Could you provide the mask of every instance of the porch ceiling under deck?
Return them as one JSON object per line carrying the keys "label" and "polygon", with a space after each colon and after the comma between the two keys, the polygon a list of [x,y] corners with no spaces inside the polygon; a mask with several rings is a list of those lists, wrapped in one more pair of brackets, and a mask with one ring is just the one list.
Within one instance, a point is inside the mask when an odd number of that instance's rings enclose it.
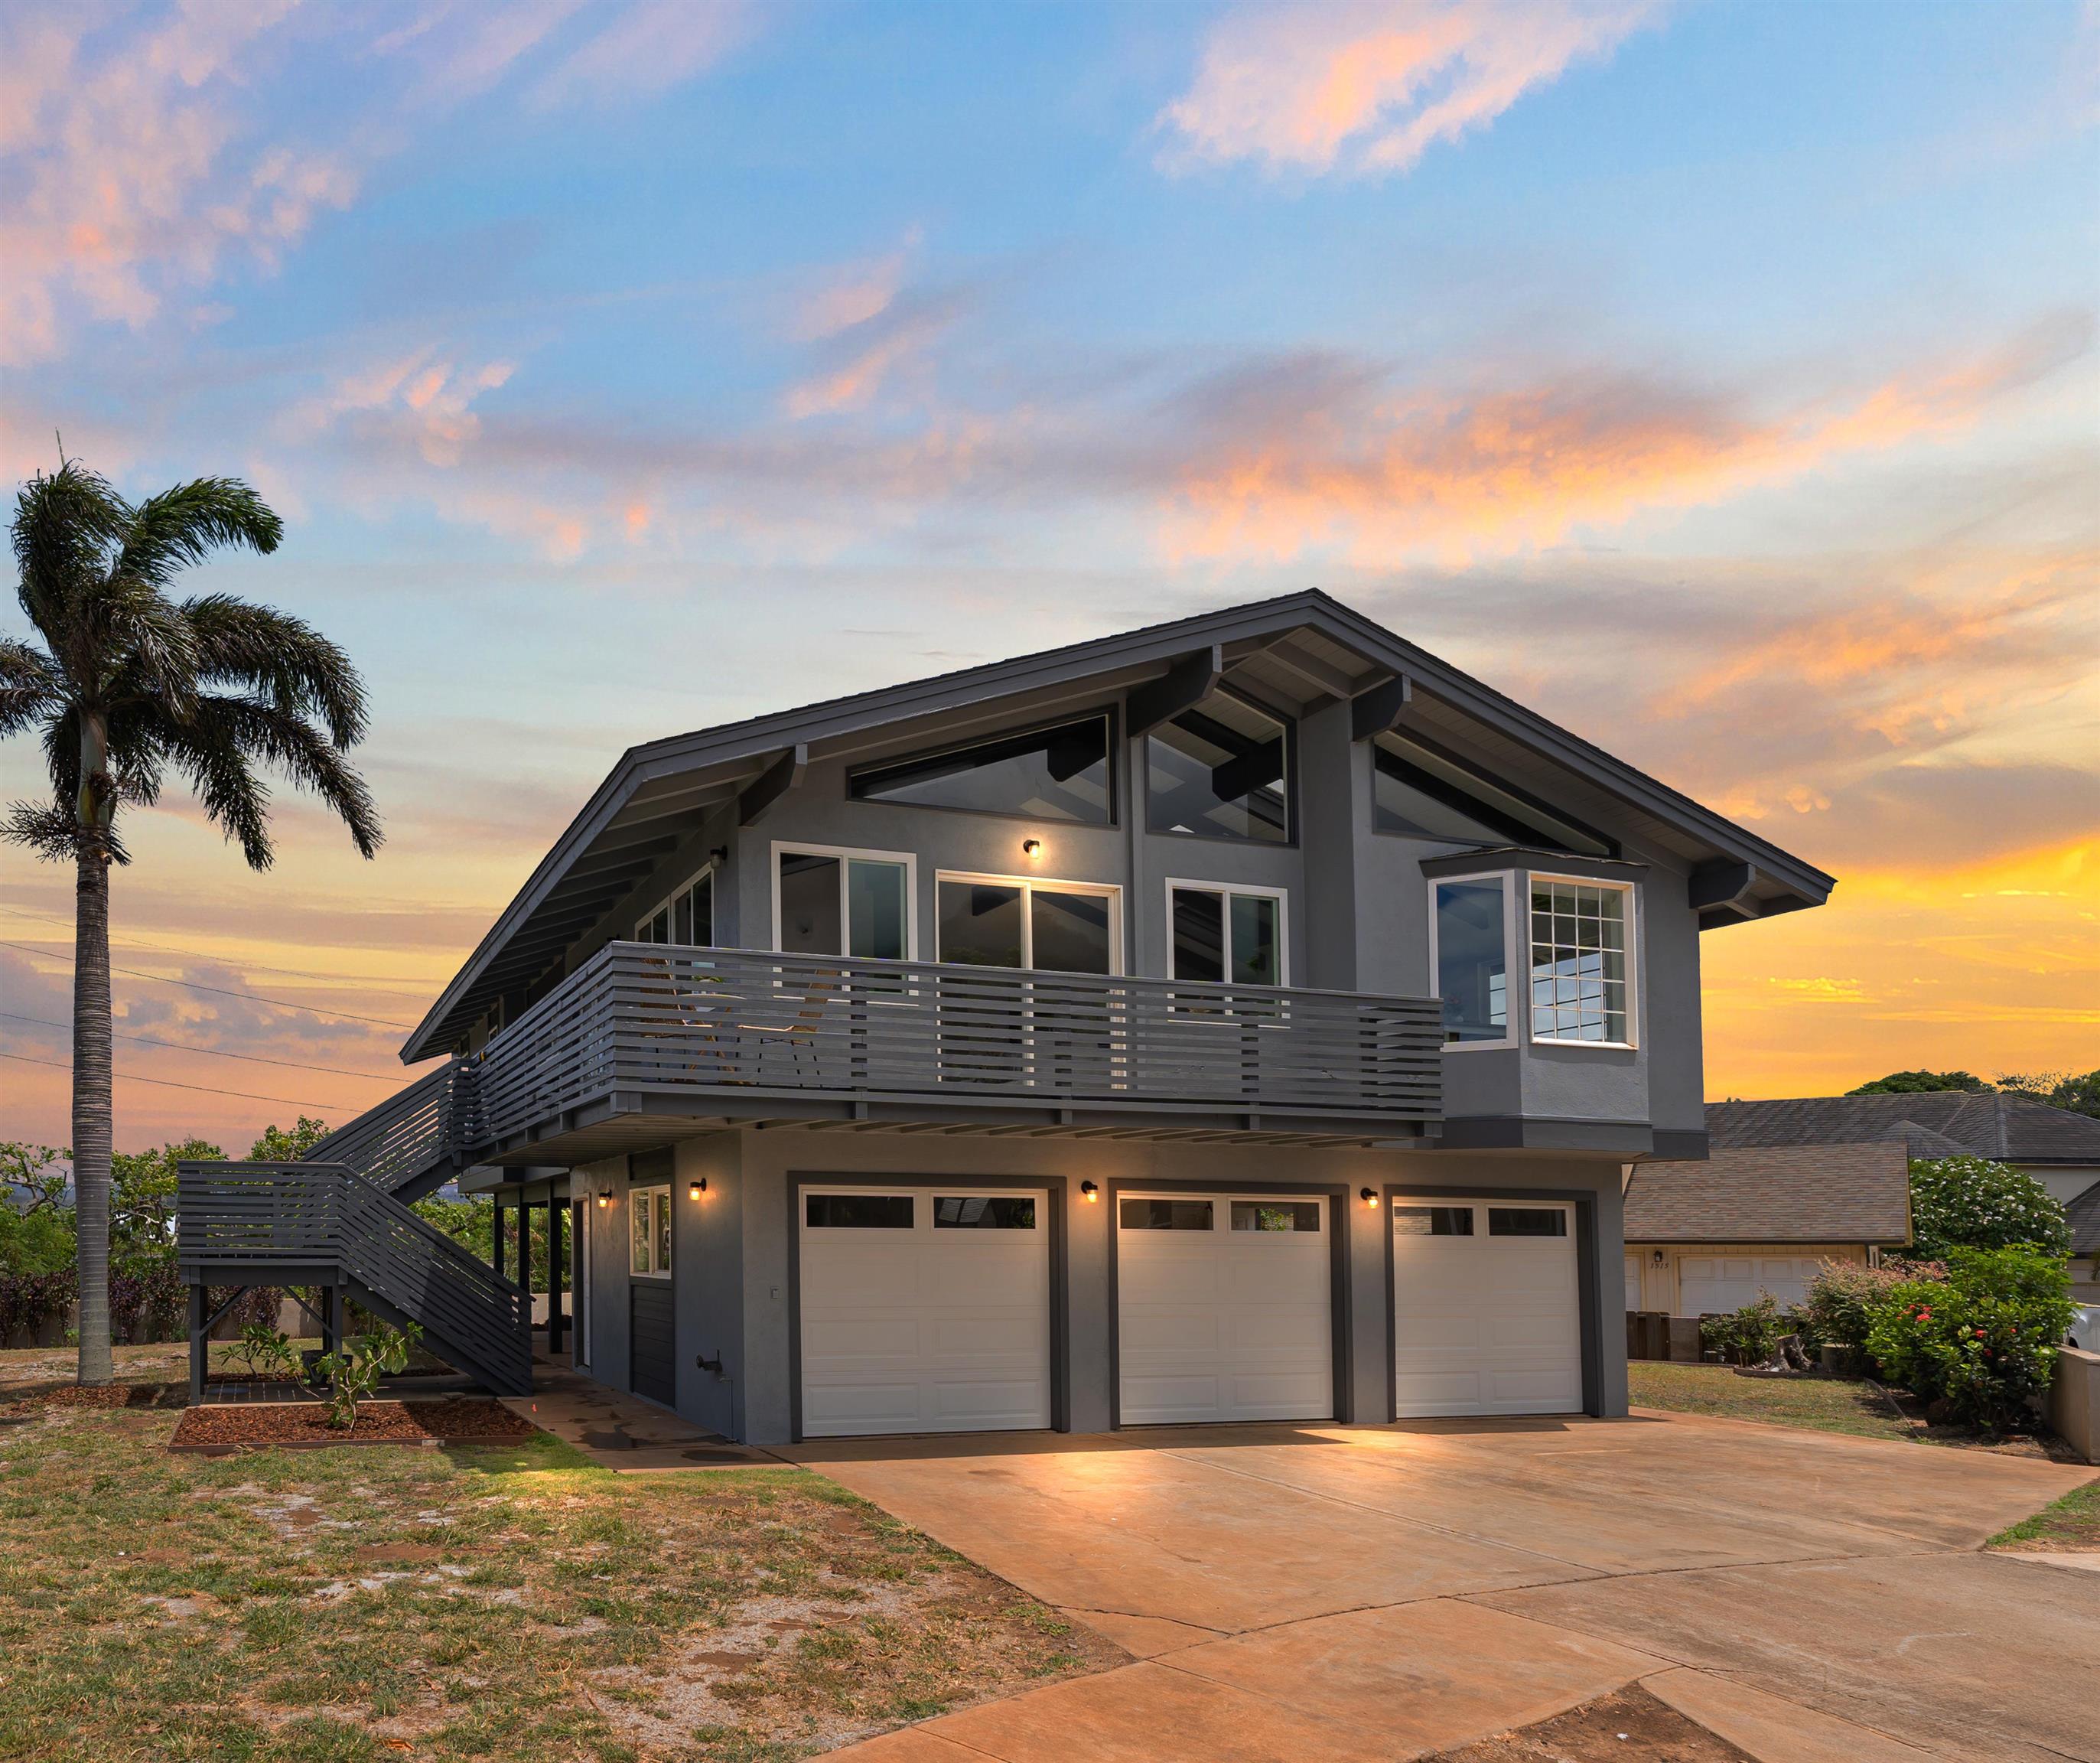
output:
{"label": "porch ceiling under deck", "polygon": [[907,1119],[846,1120],[811,1114],[706,1114],[643,1111],[611,1116],[483,1155],[479,1166],[493,1169],[583,1164],[732,1127],[768,1131],[792,1128],[839,1135],[933,1136],[980,1138],[1011,1138],[1227,1143],[1273,1147],[1404,1147],[1432,1141],[1410,1139],[1405,1129],[1391,1125],[1314,1131],[1224,1125],[1212,1120],[1105,1125],[1096,1120],[1069,1123]]}

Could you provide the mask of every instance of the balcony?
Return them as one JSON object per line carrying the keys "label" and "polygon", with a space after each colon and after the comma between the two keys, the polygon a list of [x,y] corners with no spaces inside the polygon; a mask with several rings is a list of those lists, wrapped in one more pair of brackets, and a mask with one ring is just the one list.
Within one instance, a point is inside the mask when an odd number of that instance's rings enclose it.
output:
{"label": "balcony", "polygon": [[643,1143],[665,1123],[705,1120],[1089,1130],[1150,1137],[1207,1132],[1365,1139],[1413,1137],[1439,1122],[1441,1031],[1436,1001],[938,964],[618,943],[607,946],[491,1041],[481,1055],[474,1091],[484,1161],[576,1161]]}

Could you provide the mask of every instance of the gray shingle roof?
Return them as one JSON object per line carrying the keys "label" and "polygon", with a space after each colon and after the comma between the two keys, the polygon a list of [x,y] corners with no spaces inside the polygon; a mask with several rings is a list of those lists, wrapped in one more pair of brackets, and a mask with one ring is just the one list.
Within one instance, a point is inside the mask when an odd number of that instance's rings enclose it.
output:
{"label": "gray shingle roof", "polygon": [[2100,1182],[2096,1182],[2066,1204],[2066,1214],[2072,1231],[2072,1252],[2075,1256],[2100,1255]]}
{"label": "gray shingle roof", "polygon": [[1636,1166],[1625,1197],[1625,1236],[1629,1242],[1790,1242],[1901,1244],[1909,1236],[1908,1155],[1904,1144],[1892,1139],[1850,1144],[1714,1149],[1705,1161],[1654,1161]]}
{"label": "gray shingle roof", "polygon": [[1943,1092],[1709,1103],[1705,1112],[1710,1144],[1717,1148],[1796,1145],[1837,1145],[1908,1136],[1920,1130],[1952,1147],[1915,1154],[1941,1156],[1962,1151],[2019,1164],[2100,1164],[2100,1120],[2002,1093]]}

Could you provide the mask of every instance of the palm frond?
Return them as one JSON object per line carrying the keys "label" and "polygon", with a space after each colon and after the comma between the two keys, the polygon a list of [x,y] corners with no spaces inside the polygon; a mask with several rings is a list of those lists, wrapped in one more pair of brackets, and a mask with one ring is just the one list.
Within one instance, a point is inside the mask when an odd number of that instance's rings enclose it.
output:
{"label": "palm frond", "polygon": [[64,683],[52,659],[33,645],[12,638],[0,638],[0,738],[19,732],[59,706],[64,701]]}
{"label": "palm frond", "polygon": [[79,594],[105,573],[109,553],[123,541],[133,511],[104,478],[77,463],[68,462],[49,475],[40,473],[19,489],[10,532],[18,571],[17,595],[24,612],[56,655],[63,655],[70,606]]}
{"label": "palm frond", "polygon": [[173,488],[141,503],[134,510],[112,575],[162,588],[180,568],[200,563],[215,548],[242,545],[266,555],[274,550],[282,538],[282,521],[244,481],[232,479],[202,478]]}
{"label": "palm frond", "polygon": [[307,722],[255,699],[216,695],[201,698],[192,715],[166,728],[162,745],[167,758],[185,773],[210,817],[240,845],[250,866],[261,870],[273,860],[267,821],[271,792],[256,774],[257,764],[268,765],[325,802],[345,823],[360,855],[372,856],[383,836],[366,785],[334,746]]}
{"label": "palm frond", "polygon": [[289,715],[320,717],[338,749],[360,740],[366,727],[367,714],[363,683],[346,652],[296,616],[223,594],[211,594],[186,600],[181,609],[194,634],[201,683],[244,687],[264,693],[274,708]]}
{"label": "palm frond", "polygon": [[[42,861],[76,861],[79,852],[82,832],[69,800],[49,805],[19,802],[11,804],[0,820],[0,841],[30,847]],[[129,864],[130,855],[113,829],[105,830],[100,841],[102,848],[117,864]]]}

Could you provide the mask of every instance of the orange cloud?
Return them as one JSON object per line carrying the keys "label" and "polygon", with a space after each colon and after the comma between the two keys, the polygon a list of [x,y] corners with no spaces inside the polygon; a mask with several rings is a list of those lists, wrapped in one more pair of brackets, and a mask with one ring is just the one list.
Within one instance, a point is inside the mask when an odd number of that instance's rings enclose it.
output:
{"label": "orange cloud", "polygon": [[2067,314],[2042,320],[2008,347],[1955,369],[1900,378],[1845,401],[1822,400],[1760,419],[1716,399],[1633,380],[1571,376],[1544,388],[1464,396],[1421,392],[1380,400],[1357,381],[1245,400],[1225,413],[1241,428],[1191,465],[1167,515],[1166,541],[1171,555],[1289,557],[1327,546],[1367,565],[1427,552],[1454,560],[1555,543],[1581,526],[1617,524],[1640,510],[1696,506],[1798,476],[1839,456],[1882,450],[1965,428],[1996,400],[2038,379],[2089,347],[2091,320]]}
{"label": "orange cloud", "polygon": [[1272,169],[1379,173],[1409,170],[1432,145],[1488,126],[1532,87],[1552,82],[1574,61],[1605,55],[1653,15],[1652,4],[1436,3],[1274,7],[1229,16],[1209,38],[1193,86],[1158,119],[1180,138],[1169,162],[1259,161]]}

